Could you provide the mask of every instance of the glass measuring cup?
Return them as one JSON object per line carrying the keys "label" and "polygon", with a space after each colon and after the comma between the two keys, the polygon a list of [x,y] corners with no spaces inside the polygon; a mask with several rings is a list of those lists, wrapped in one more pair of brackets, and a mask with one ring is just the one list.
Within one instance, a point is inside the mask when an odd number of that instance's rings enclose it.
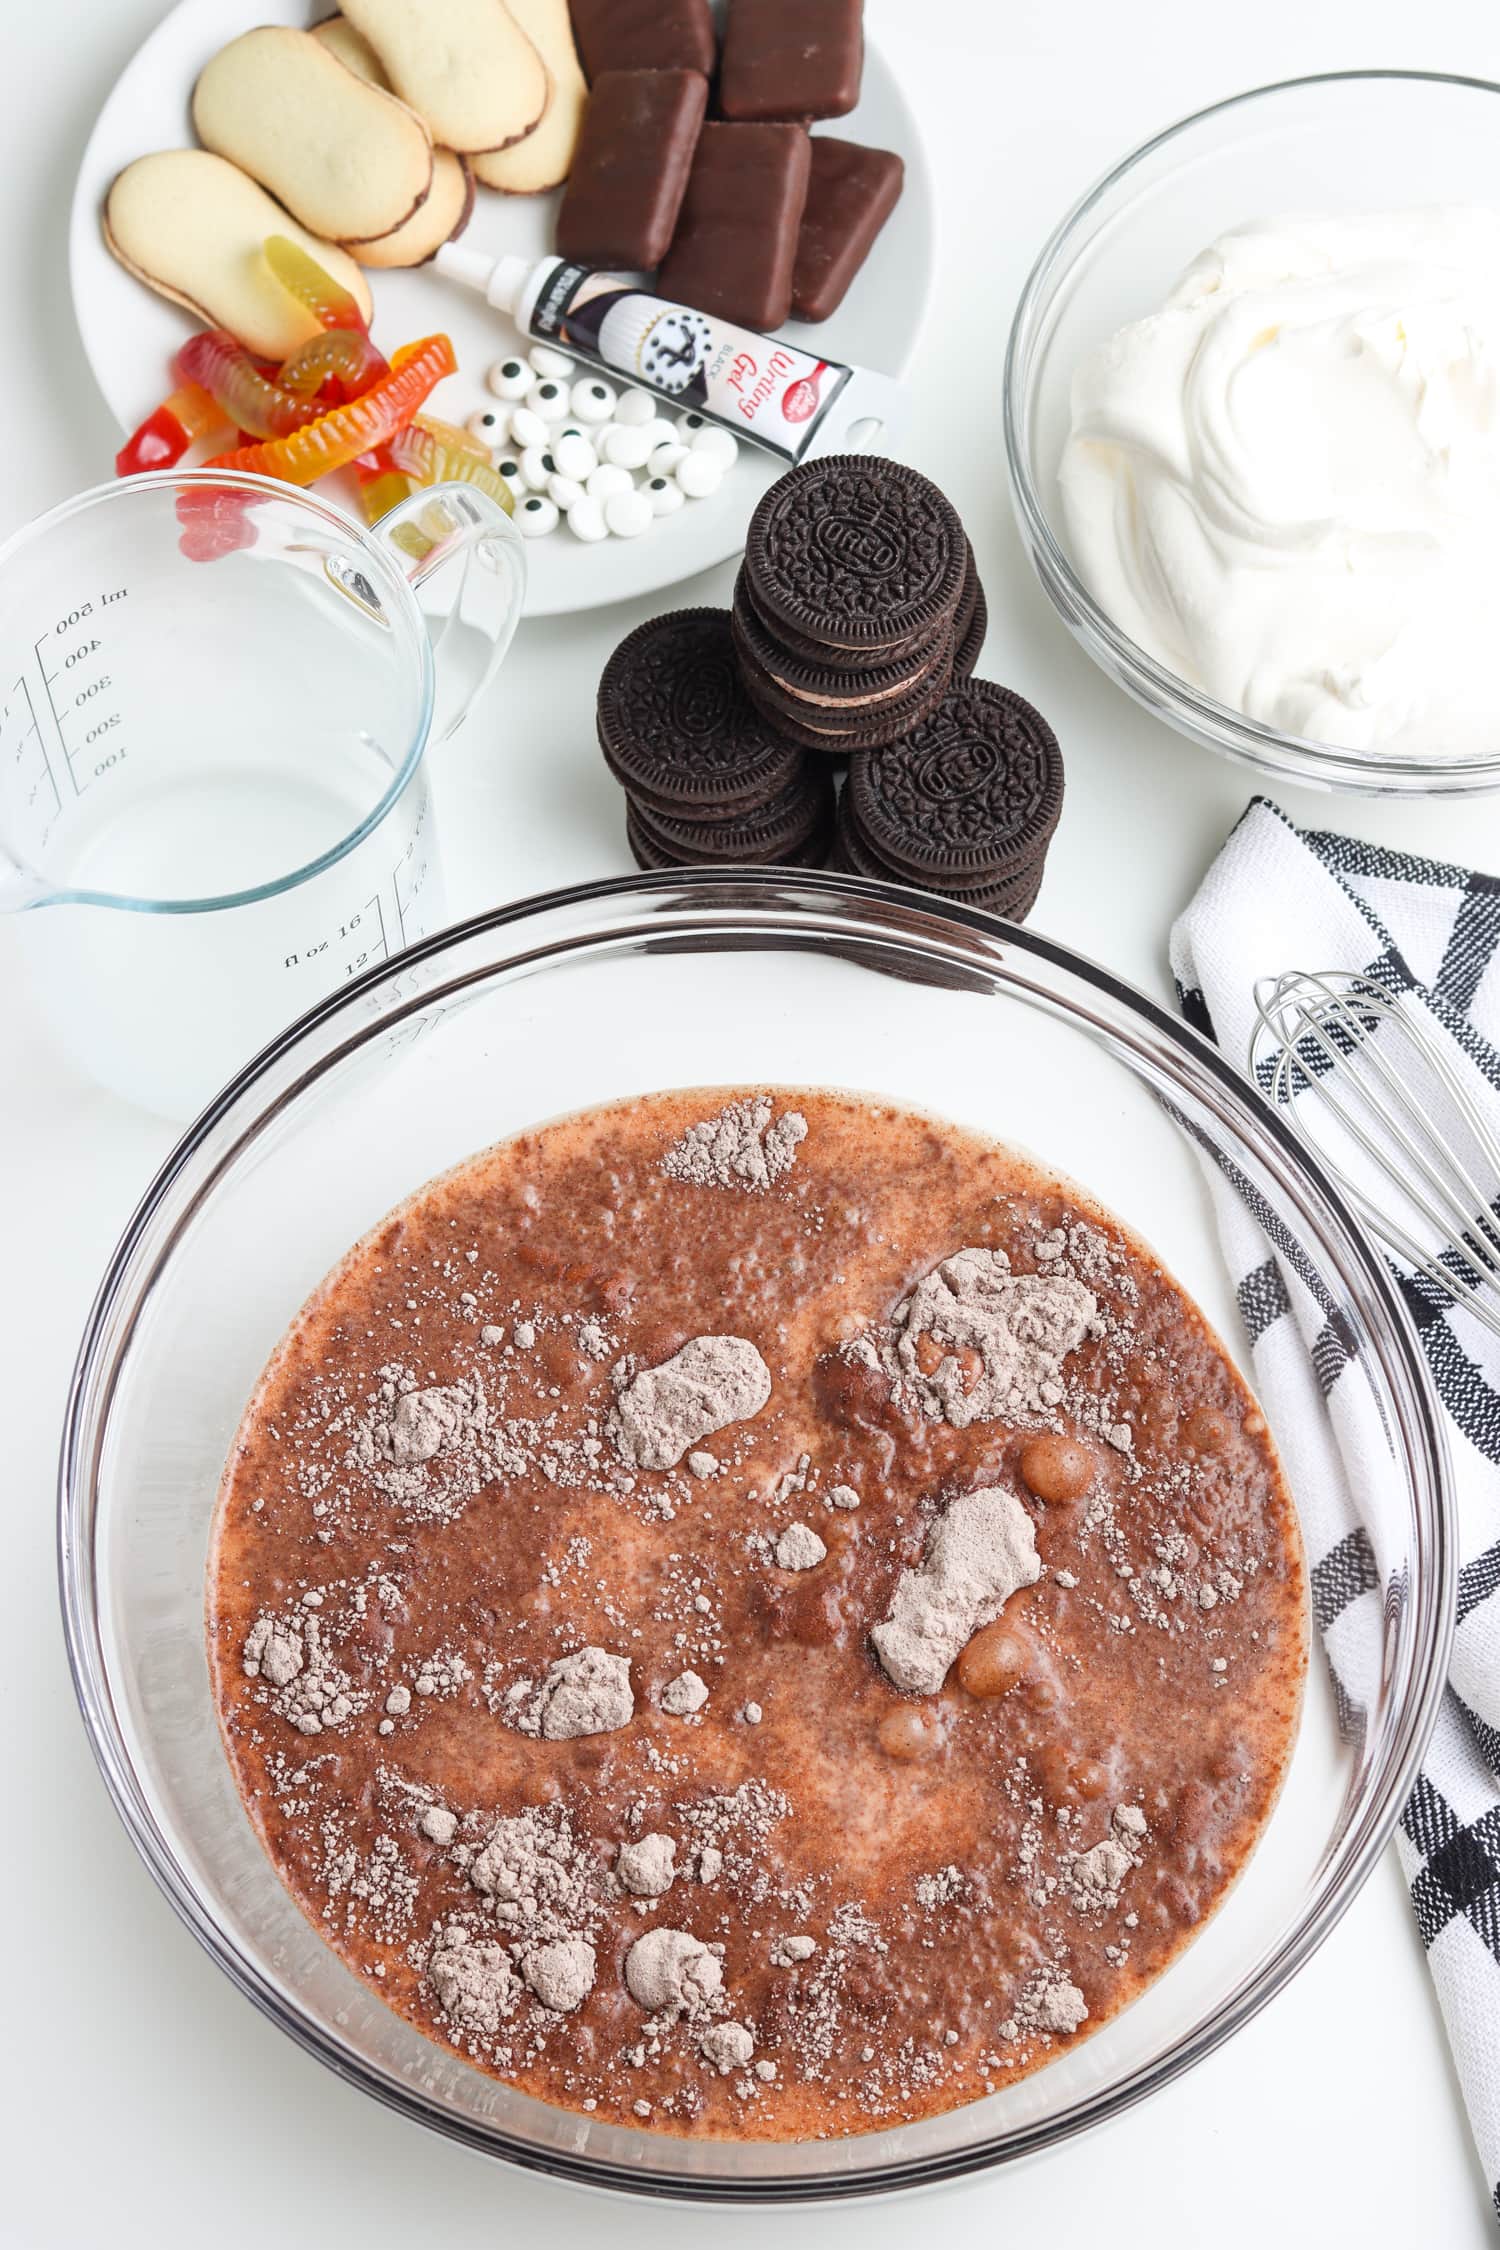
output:
{"label": "glass measuring cup", "polygon": [[[501,507],[465,485],[421,491],[369,532],[322,498],[258,476],[167,472],[94,488],[50,512],[0,547],[0,907],[17,913],[21,950],[58,1043],[92,1076],[129,1098],[176,1116],[191,1113],[274,1033],[358,971],[390,958],[445,918],[425,751],[452,732],[499,665],[519,616],[524,583],[523,544]],[[417,595],[442,573],[455,583],[452,607],[429,628]]]}

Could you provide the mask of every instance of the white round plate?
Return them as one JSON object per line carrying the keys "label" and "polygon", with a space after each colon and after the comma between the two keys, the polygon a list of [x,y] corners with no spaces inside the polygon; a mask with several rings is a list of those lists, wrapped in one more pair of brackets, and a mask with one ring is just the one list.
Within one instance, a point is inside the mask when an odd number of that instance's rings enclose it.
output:
{"label": "white round plate", "polygon": [[[115,175],[139,154],[193,143],[188,104],[197,75],[219,48],[255,23],[307,23],[332,11],[328,0],[180,0],[128,63],[101,111],[82,158],[70,221],[70,281],[76,317],[92,372],[124,432],[133,429],[174,386],[169,363],[197,322],[131,277],[106,250],[99,221],[104,198]],[[788,339],[833,359],[899,377],[910,360],[924,316],[934,262],[932,186],[911,111],[878,50],[866,53],[861,103],[829,128],[841,136],[896,150],[907,167],[904,194],[839,311],[824,324],[791,324]],[[756,500],[784,465],[754,448],[742,447],[740,461],[714,497],[692,503],[635,540],[582,545],[565,529],[530,545],[527,614],[550,616],[651,594],[739,554]],[[386,349],[439,328],[452,335],[460,368],[434,395],[433,410],[459,423],[486,399],[484,370],[516,347],[515,330],[475,293],[422,268],[372,273],[376,340]],[[550,253],[556,196],[514,199],[480,187],[465,243],[483,250],[541,256]]]}

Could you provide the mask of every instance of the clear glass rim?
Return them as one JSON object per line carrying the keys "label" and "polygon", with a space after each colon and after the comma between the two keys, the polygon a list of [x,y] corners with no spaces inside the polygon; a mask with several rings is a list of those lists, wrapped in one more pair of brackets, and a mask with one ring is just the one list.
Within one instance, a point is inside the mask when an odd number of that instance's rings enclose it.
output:
{"label": "clear glass rim", "polygon": [[1053,299],[1074,261],[1076,235],[1106,198],[1152,157],[1198,127],[1281,96],[1330,87],[1360,88],[1386,84],[1451,88],[1500,96],[1500,83],[1461,74],[1398,69],[1360,69],[1311,74],[1251,88],[1195,111],[1160,130],[1116,163],[1073,204],[1043,243],[1018,299],[1005,354],[1002,411],[1005,451],[1012,502],[1025,547],[1044,590],[1070,630],[1106,672],[1143,704],[1201,743],[1281,779],[1366,794],[1481,794],[1500,788],[1500,750],[1463,760],[1368,755],[1272,728],[1218,701],[1155,659],[1111,620],[1086,587],[1053,529],[1031,469],[1032,367],[1039,334]]}
{"label": "clear glass rim", "polygon": [[285,894],[338,864],[368,838],[396,805],[424,756],[430,732],[435,696],[435,664],[423,614],[412,587],[386,547],[346,511],[320,495],[273,478],[237,471],[167,469],[101,483],[74,495],[18,529],[0,544],[0,573],[19,559],[27,547],[94,507],[156,491],[187,488],[241,490],[301,506],[365,552],[403,615],[420,676],[418,720],[408,747],[379,799],[350,831],[309,862],[261,884],[231,893],[160,900],[113,892],[54,886],[33,869],[45,892],[25,902],[24,912],[62,905],[82,905],[147,914],[187,915],[209,913],[257,903]]}
{"label": "clear glass rim", "polygon": [[[1133,2106],[1208,2055],[1258,2014],[1331,1932],[1365,1882],[1393,1832],[1438,1715],[1455,1627],[1456,1512],[1441,1412],[1394,1282],[1337,1187],[1254,1088],[1209,1041],[1112,972],[1048,938],[972,908],[924,906],[907,890],[870,880],[775,868],[638,875],[542,893],[455,925],[353,980],[270,1043],[217,1095],[161,1166],[119,1240],[87,1319],[67,1399],[58,1475],[58,1569],[65,1642],[86,1734],[125,1830],[174,1910],[224,1972],[266,2016],[338,2075],[401,2114],[477,2151],[575,2184],[715,2204],[811,2203],[937,2184],[1039,2152]],[[1379,1778],[1320,1859],[1314,1904],[1203,2024],[1165,2053],[1045,2120],[930,2156],[858,2163],[858,2142],[839,2143],[840,2169],[733,2179],[643,2168],[536,2143],[456,2114],[356,2056],[267,1982],[215,1919],[150,1808],[116,1714],[101,1637],[94,1550],[99,1454],[120,1369],[140,1311],[181,1234],[239,1156],[332,1068],[406,1018],[495,975],[656,941],[663,949],[776,940],[805,951],[819,938],[923,958],[932,968],[983,972],[1150,1063],[1147,1080],[1174,1082],[1256,1155],[1320,1243],[1379,1353],[1416,1505],[1412,1641],[1387,1709]],[[510,930],[515,940],[490,959],[361,1018],[363,1003],[394,976]],[[315,1054],[269,1101],[236,1118],[267,1077],[311,1049]],[[1063,994],[1062,978],[1084,987],[1088,1004]],[[564,926],[527,933],[549,916]]]}

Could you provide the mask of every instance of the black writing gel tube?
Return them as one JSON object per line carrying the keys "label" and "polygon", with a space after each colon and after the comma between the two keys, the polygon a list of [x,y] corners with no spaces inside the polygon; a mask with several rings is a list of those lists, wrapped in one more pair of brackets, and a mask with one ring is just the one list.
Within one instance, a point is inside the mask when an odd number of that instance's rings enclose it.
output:
{"label": "black writing gel tube", "polygon": [[869,445],[889,428],[902,393],[890,377],[819,358],[781,339],[760,334],[655,295],[626,275],[602,273],[560,258],[491,257],[451,242],[437,252],[436,270],[479,291],[526,334],[654,393],[680,409],[691,409],[788,462]]}

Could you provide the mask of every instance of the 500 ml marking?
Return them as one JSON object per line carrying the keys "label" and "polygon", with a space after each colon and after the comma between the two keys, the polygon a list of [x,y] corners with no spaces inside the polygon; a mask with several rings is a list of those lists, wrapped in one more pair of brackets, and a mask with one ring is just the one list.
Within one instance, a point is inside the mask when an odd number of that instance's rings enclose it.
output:
{"label": "500 ml marking", "polygon": [[[101,612],[127,599],[128,587],[107,590],[69,611],[32,644],[56,737],[76,796],[126,758],[128,749],[118,737],[124,714],[107,703],[116,683],[106,666],[105,646],[94,620]],[[61,662],[50,672],[43,651],[49,641],[64,646]]]}

